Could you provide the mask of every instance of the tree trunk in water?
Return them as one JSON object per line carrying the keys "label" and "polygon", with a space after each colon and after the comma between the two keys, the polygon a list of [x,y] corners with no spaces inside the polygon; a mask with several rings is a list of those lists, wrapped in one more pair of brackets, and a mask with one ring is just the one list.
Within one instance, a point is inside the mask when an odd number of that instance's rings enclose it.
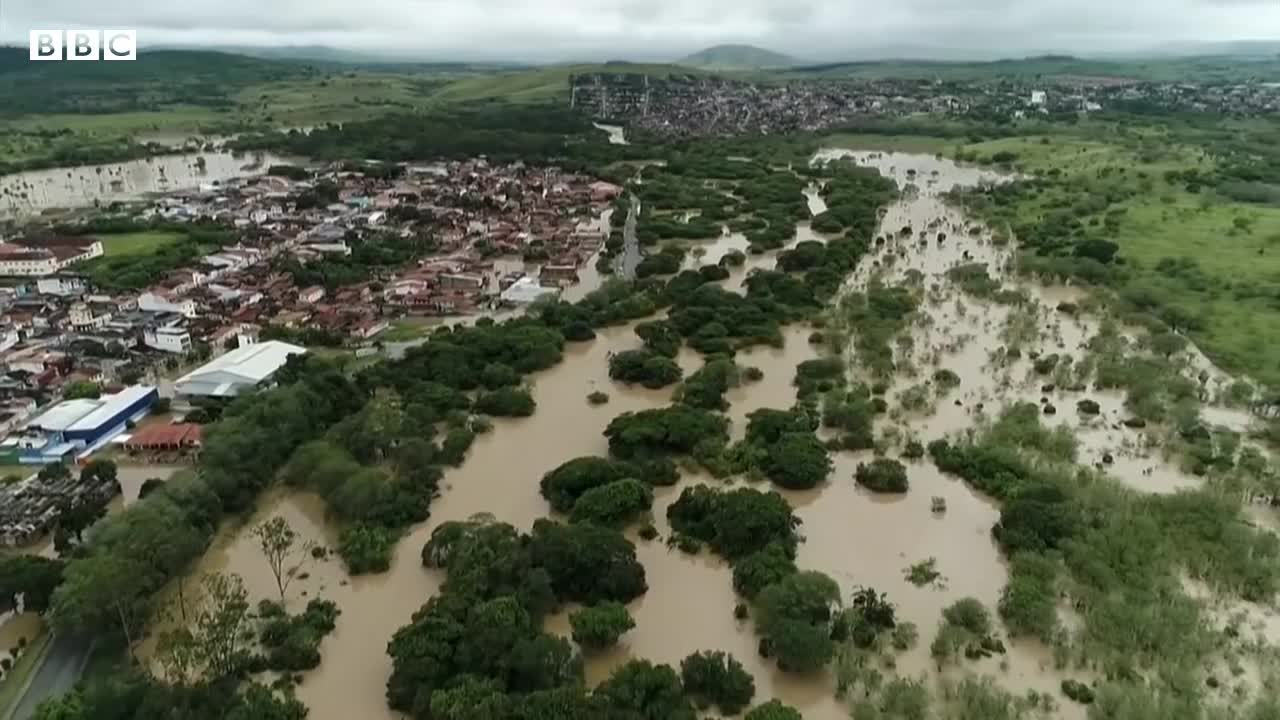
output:
{"label": "tree trunk in water", "polygon": [[131,634],[128,620],[122,604],[117,603],[116,608],[118,612],[122,628],[125,635],[130,657],[133,665],[139,665],[138,660],[134,652],[134,645]]}
{"label": "tree trunk in water", "polygon": [[178,595],[180,614],[184,625],[186,625],[188,620],[187,615],[187,611],[185,597],[185,579],[183,575],[179,573],[178,580]]}

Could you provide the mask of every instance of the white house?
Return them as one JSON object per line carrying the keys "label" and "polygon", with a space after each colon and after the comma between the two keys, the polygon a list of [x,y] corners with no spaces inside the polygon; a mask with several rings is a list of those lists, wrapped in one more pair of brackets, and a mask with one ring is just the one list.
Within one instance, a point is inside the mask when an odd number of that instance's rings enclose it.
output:
{"label": "white house", "polygon": [[95,314],[93,307],[85,303],[75,303],[69,310],[69,322],[72,328],[77,331],[85,331],[99,329],[105,326],[111,319],[111,313]]}
{"label": "white house", "polygon": [[37,282],[37,291],[42,294],[62,296],[71,296],[83,294],[88,289],[85,280],[79,277],[72,277],[55,276],[51,277],[41,277]]}
{"label": "white house", "polygon": [[195,318],[197,314],[197,306],[194,300],[181,298],[171,293],[165,293],[150,291],[146,291],[138,296],[138,309],[146,312],[169,313],[176,313],[188,318]]}
{"label": "white house", "polygon": [[167,326],[165,327],[147,328],[144,332],[143,341],[146,346],[160,351],[178,354],[185,354],[191,351],[192,345],[192,340],[188,331],[180,326]]}
{"label": "white house", "polygon": [[13,327],[0,328],[0,352],[4,352],[14,347],[19,343],[21,339],[19,331]]}

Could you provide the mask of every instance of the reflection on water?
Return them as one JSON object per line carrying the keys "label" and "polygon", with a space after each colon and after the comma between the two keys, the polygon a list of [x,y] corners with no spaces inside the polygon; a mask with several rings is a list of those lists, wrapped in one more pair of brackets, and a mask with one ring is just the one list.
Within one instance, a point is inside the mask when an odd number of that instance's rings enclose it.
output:
{"label": "reflection on water", "polygon": [[22,216],[47,210],[85,207],[117,201],[137,200],[148,194],[190,189],[265,172],[270,165],[285,161],[280,157],[263,153],[236,156],[227,152],[205,152],[188,154],[160,156],[121,163],[30,171],[0,177],[0,217]]}

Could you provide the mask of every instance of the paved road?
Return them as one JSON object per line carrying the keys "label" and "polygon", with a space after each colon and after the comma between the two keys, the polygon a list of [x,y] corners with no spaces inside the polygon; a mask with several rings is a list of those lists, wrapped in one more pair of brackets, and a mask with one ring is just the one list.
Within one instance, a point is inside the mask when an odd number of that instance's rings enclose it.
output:
{"label": "paved road", "polygon": [[624,227],[624,244],[617,270],[620,276],[627,280],[635,279],[636,269],[643,257],[641,253],[638,239],[636,235],[636,230],[638,215],[640,208],[640,200],[632,193],[630,200],[629,212]]}
{"label": "paved road", "polygon": [[92,648],[92,643],[86,638],[67,635],[54,637],[43,664],[36,670],[27,690],[16,706],[11,720],[30,720],[39,704],[46,699],[69,692],[80,678]]}

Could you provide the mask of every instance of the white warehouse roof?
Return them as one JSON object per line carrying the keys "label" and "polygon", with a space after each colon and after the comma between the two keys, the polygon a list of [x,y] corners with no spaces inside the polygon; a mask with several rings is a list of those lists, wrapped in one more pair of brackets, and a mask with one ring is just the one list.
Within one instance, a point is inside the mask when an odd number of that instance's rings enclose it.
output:
{"label": "white warehouse roof", "polygon": [[236,348],[179,379],[175,384],[176,394],[184,395],[230,397],[255,386],[267,379],[286,363],[288,356],[307,353],[306,348],[279,341],[266,341]]}
{"label": "white warehouse roof", "polygon": [[559,295],[559,289],[542,287],[533,277],[522,277],[503,292],[500,297],[503,301],[515,304],[529,304],[546,295]]}
{"label": "white warehouse roof", "polygon": [[84,398],[65,401],[57,404],[29,423],[30,427],[37,427],[50,432],[82,431],[95,430],[133,404],[155,392],[156,388],[152,386],[134,385],[114,394],[95,399]]}

